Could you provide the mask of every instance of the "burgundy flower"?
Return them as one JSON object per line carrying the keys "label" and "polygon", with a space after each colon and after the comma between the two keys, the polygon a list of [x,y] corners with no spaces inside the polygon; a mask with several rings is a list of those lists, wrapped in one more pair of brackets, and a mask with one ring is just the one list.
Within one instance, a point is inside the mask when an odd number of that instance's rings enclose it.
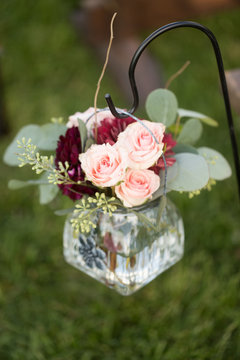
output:
{"label": "burgundy flower", "polygon": [[[136,121],[130,117],[128,117],[123,119],[115,118],[107,118],[103,119],[97,129],[97,144],[101,144],[108,143],[111,145],[115,144],[117,140],[119,133],[123,132],[129,124],[130,124]],[[93,129],[93,133],[95,134],[95,129]]]}
{"label": "burgundy flower", "polygon": [[[171,134],[170,133],[168,134],[165,133],[163,138],[163,142],[165,145],[166,149],[164,154],[167,166],[167,167],[171,167],[176,161],[177,160],[173,157],[170,156],[173,156],[175,154],[172,150],[173,147],[177,144],[175,140],[173,139]],[[160,169],[164,170],[165,168],[164,162],[162,157],[160,157],[157,162],[154,166],[149,169],[153,170],[158,176]]]}
{"label": "burgundy flower", "polygon": [[[72,127],[66,131],[65,136],[60,136],[57,146],[56,152],[55,165],[58,170],[59,168],[58,162],[62,162],[63,166],[67,161],[69,165],[68,172],[70,179],[76,182],[80,180],[82,181],[84,180],[84,176],[79,159],[79,155],[81,152],[81,142],[80,133],[78,127]],[[80,185],[64,184],[58,184],[63,194],[69,196],[73,200],[77,200],[81,198],[86,193],[92,195],[95,191],[88,187]]]}

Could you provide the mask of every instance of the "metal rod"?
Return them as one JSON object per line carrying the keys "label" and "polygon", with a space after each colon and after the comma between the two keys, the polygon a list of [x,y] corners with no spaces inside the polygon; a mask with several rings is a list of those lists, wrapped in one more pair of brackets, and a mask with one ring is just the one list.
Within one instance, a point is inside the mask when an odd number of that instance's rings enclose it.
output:
{"label": "metal rod", "polygon": [[[228,90],[225,75],[222,57],[218,43],[214,35],[211,30],[204,26],[198,23],[190,21],[181,21],[177,22],[174,22],[161,27],[155,31],[143,41],[136,51],[133,57],[129,67],[129,79],[133,95],[133,104],[131,109],[127,111],[131,114],[135,112],[139,104],[139,97],[135,79],[135,69],[139,59],[141,55],[147,46],[156,38],[162,34],[176,28],[183,28],[188,27],[197,29],[203,32],[210,40],[213,47],[218,67],[218,69],[226,111],[229,130],[235,166],[235,168],[238,185],[239,199],[240,197],[240,165],[237,142],[235,133],[233,120],[229,98]],[[105,97],[108,104],[110,110],[114,116],[120,118],[124,118],[128,115],[118,112],[110,95],[111,94],[106,94]]]}

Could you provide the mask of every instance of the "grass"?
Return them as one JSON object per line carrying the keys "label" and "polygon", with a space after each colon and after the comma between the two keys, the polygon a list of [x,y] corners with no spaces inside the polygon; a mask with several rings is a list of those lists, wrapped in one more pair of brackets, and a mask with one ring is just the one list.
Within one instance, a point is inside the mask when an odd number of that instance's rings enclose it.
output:
{"label": "grass", "polygon": [[[218,184],[211,193],[205,192],[191,200],[184,195],[171,197],[180,209],[185,222],[186,234],[185,254],[184,259],[133,296],[124,298],[66,264],[62,256],[62,240],[63,218],[56,217],[52,211],[53,206],[39,206],[37,192],[30,188],[11,192],[7,189],[7,179],[25,176],[24,172],[1,164],[0,178],[1,182],[0,303],[0,359],[51,360],[75,359],[88,360],[122,360],[129,359],[173,360],[240,359],[240,274],[239,270],[240,248],[239,208],[235,177]],[[25,124],[46,122],[53,116],[68,116],[76,111],[92,106],[96,84],[101,68],[93,54],[76,36],[68,21],[74,1],[43,0],[34,2],[13,0],[0,2],[2,41],[4,48],[2,64],[6,87],[6,100],[12,134],[2,140],[0,146],[1,154],[18,129]],[[216,67],[211,48],[206,38],[194,30],[182,29],[165,35],[153,43],[152,50],[166,70],[166,77],[175,72],[187,60],[191,60],[191,66],[172,84],[171,89],[176,92],[181,106],[208,114],[220,122],[219,129],[206,128],[201,143],[217,148],[233,163],[223,104],[220,94]],[[214,31],[220,43],[226,68],[239,67],[240,51],[239,9],[199,20]],[[119,100],[119,106],[126,106],[112,80],[106,73],[99,100],[100,106],[104,105],[103,94],[108,91]],[[239,118],[235,117],[236,128],[239,139],[240,127]]]}

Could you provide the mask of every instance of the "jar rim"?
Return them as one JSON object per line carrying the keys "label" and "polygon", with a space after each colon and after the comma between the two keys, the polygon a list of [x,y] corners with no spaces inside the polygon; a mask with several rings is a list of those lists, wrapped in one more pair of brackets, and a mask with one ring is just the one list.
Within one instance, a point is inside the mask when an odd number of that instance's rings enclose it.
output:
{"label": "jar rim", "polygon": [[160,198],[164,195],[161,195],[156,198],[150,201],[147,201],[143,204],[138,206],[130,207],[126,207],[122,208],[122,207],[116,209],[113,214],[124,214],[128,212],[129,215],[134,215],[134,213],[131,214],[131,210],[136,211],[140,211],[144,210],[150,206],[151,207],[153,206],[160,201]]}

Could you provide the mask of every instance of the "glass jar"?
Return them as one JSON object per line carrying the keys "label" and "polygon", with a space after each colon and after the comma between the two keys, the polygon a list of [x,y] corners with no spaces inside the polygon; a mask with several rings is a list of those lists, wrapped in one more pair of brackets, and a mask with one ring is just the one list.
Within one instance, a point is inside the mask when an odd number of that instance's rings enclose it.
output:
{"label": "glass jar", "polygon": [[182,219],[174,204],[168,199],[157,230],[155,226],[158,212],[160,198],[134,209],[138,214],[131,212],[126,209],[119,209],[113,213],[112,217],[101,212],[98,213],[95,220],[97,227],[88,234],[84,234],[80,233],[79,236],[74,236],[73,230],[70,221],[74,215],[72,214],[67,218],[64,229],[64,255],[65,259],[68,263],[108,286],[123,295],[130,295],[148,283],[183,257],[184,247],[184,229]]}

